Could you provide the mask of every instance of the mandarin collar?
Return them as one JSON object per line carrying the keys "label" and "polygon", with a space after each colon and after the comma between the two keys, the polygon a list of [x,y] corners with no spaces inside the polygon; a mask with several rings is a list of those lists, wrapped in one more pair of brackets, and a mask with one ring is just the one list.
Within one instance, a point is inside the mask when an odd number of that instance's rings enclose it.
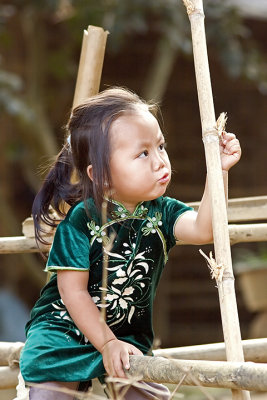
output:
{"label": "mandarin collar", "polygon": [[143,201],[137,204],[133,213],[126,209],[126,207],[121,203],[120,202],[113,199],[106,199],[110,202],[115,206],[115,208],[111,213],[112,217],[115,219],[126,219],[132,217],[146,217],[148,212],[148,209],[144,206]]}

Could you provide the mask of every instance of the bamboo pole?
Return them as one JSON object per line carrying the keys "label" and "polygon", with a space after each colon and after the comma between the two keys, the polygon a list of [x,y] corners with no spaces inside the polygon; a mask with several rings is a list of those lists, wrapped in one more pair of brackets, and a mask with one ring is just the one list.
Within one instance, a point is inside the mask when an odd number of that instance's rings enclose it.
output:
{"label": "bamboo pole", "polygon": [[[267,223],[257,224],[232,224],[228,225],[231,245],[243,242],[247,243],[250,242],[260,242],[267,241]],[[40,243],[38,247],[34,238],[30,237],[20,236],[15,237],[4,237],[0,238],[0,254],[14,254],[27,253],[48,252],[50,248],[50,245],[44,245]],[[52,243],[53,236],[45,238]],[[178,242],[177,245],[186,245],[182,242]]]}
{"label": "bamboo pole", "polygon": [[23,347],[24,347],[24,343],[22,342],[0,342],[0,366],[13,366],[19,363],[20,353]]}
{"label": "bamboo pole", "polygon": [[252,391],[267,391],[267,364],[262,364],[239,362],[208,361],[198,360],[173,360],[160,357],[138,356],[130,356],[130,363],[131,367],[128,373],[133,377],[138,376],[141,380],[162,383],[178,384],[181,380],[183,385],[224,388],[227,388],[235,391],[240,391],[240,389]]}
{"label": "bamboo pole", "polygon": [[[223,330],[226,347],[227,360],[236,362],[239,361],[244,361],[241,338],[234,284],[228,226],[226,205],[219,147],[219,136],[216,127],[216,122],[209,68],[205,31],[203,4],[202,0],[184,0],[191,26],[194,60],[199,104],[202,128],[202,134],[204,145],[206,158],[209,187],[211,200],[214,244],[217,265],[223,266],[224,270],[222,278],[217,281],[220,303]],[[250,394],[239,390],[233,390],[232,395],[233,399],[238,400],[250,399]]]}
{"label": "bamboo pole", "polygon": [[[44,252],[48,252],[50,247],[51,246],[46,246],[42,244],[38,247],[34,238],[30,238],[23,236],[20,236],[16,237],[6,237],[0,238],[0,254],[9,254],[30,253],[34,253],[42,251]],[[53,237],[51,237],[51,242],[53,239]]]}
{"label": "bamboo pole", "polygon": [[[228,222],[236,222],[261,221],[267,219],[267,196],[251,196],[253,197],[234,198],[228,200]],[[199,206],[200,202],[192,202],[187,204],[191,206],[197,211]]]}
{"label": "bamboo pole", "polygon": [[88,97],[98,93],[100,84],[107,36],[108,32],[103,30],[102,28],[89,25],[87,30],[84,30],[82,46],[80,59],[78,72],[73,103],[73,108],[79,105],[82,101]]}
{"label": "bamboo pole", "polygon": [[233,245],[242,242],[258,242],[267,241],[267,223],[261,223],[257,224],[233,224],[229,225],[229,232],[231,245]]}
{"label": "bamboo pole", "polygon": [[[159,349],[153,351],[155,356],[178,359],[195,360],[223,361],[226,361],[225,343],[213,343],[211,344],[179,347],[175,348]],[[257,363],[267,363],[267,338],[263,338],[259,339],[243,340],[242,345],[244,353],[245,360]]]}
{"label": "bamboo pole", "polygon": [[11,368],[7,366],[1,366],[0,369],[0,390],[3,389],[8,389],[16,387],[18,383],[18,380],[19,368]]}
{"label": "bamboo pole", "polygon": [[[173,359],[198,360],[221,361],[226,361],[225,343],[214,343],[210,344],[179,347],[175,348],[159,349],[153,351],[154,355],[158,357],[173,358]],[[267,363],[267,338],[262,338],[258,339],[243,340],[242,345],[244,352],[245,360],[257,363]],[[20,356],[20,353],[24,345],[24,342],[0,342],[0,366],[13,366],[17,364]]]}
{"label": "bamboo pole", "polygon": [[[248,362],[232,362],[216,361],[194,360],[178,360],[168,359],[161,357],[137,356],[130,356],[130,362],[131,368],[126,372],[131,376],[140,378],[145,381],[172,384],[179,384],[182,380],[182,385],[210,387],[217,388],[224,388],[234,390],[267,391],[267,365]],[[15,387],[18,383],[19,368],[12,368],[5,366],[0,366],[0,389],[6,389]]]}

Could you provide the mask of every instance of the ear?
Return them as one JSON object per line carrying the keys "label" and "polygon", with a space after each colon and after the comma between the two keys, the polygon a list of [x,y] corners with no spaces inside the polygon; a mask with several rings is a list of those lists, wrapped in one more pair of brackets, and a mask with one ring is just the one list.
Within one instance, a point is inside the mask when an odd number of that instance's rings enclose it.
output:
{"label": "ear", "polygon": [[87,174],[91,181],[93,181],[93,169],[92,165],[89,165],[87,168]]}

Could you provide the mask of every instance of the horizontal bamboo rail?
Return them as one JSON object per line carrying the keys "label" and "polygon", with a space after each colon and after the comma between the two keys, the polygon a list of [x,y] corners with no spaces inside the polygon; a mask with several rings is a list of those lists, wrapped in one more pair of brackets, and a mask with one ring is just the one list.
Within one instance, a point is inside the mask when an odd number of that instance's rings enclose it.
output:
{"label": "horizontal bamboo rail", "polygon": [[[225,348],[225,344],[223,343],[216,343],[200,345],[188,346],[174,348],[160,349],[153,350],[155,356],[177,359],[195,360],[226,361]],[[258,363],[267,363],[267,338],[244,340],[243,339],[242,344],[245,360]],[[13,366],[18,364],[20,353],[24,345],[24,342],[0,342],[0,366]]]}
{"label": "horizontal bamboo rail", "polygon": [[[225,345],[222,341],[222,343],[215,343],[202,345],[188,346],[174,348],[162,349],[158,349],[153,351],[154,355],[157,356],[176,359],[195,360],[223,361],[226,361]],[[267,363],[267,338],[263,338],[259,339],[243,340],[242,345],[244,353],[245,360],[257,363]]]}
{"label": "horizontal bamboo rail", "polygon": [[[239,389],[253,391],[267,391],[267,364],[247,362],[214,361],[200,360],[180,360],[168,359],[161,357],[137,356],[130,356],[130,366],[129,375],[145,381],[152,382],[175,384],[182,382],[183,385],[233,389]],[[11,368],[7,366],[0,366],[0,389],[14,388],[18,383],[19,368]]]}
{"label": "horizontal bamboo rail", "polygon": [[18,366],[21,351],[24,346],[24,342],[0,342],[0,366],[8,366],[12,367],[17,364]]}
{"label": "horizontal bamboo rail", "polygon": [[[50,246],[46,246],[40,245],[40,247],[38,247],[34,238],[30,238],[23,236],[18,236],[14,237],[4,237],[0,238],[0,254],[9,254],[30,253],[34,253],[42,251],[45,252],[49,251]],[[51,239],[52,241],[52,236]]]}
{"label": "horizontal bamboo rail", "polygon": [[18,380],[19,368],[11,368],[7,366],[1,366],[0,369],[0,390],[4,389],[8,389],[15,388],[18,384]]}
{"label": "horizontal bamboo rail", "polygon": [[[259,221],[267,220],[267,196],[255,196],[253,197],[249,197],[229,199],[228,202],[228,222]],[[190,205],[197,211],[200,202],[191,202]]]}
{"label": "horizontal bamboo rail", "polygon": [[267,364],[260,364],[248,362],[215,361],[191,360],[178,360],[168,359],[161,357],[137,356],[130,356],[130,366],[129,375],[147,381],[152,382],[175,384],[182,382],[183,385],[210,387],[225,388],[234,390],[263,391],[267,391]]}
{"label": "horizontal bamboo rail", "polygon": [[[159,349],[154,351],[155,357],[151,357],[131,358],[131,375],[136,375],[141,376],[146,380],[169,383],[178,383],[185,374],[190,370],[189,374],[183,383],[185,385],[196,385],[200,383],[202,386],[217,387],[223,388],[267,391],[267,364],[262,364],[267,362],[267,338],[241,341],[247,363],[237,363],[225,362],[225,344],[221,343],[165,349]],[[0,342],[0,389],[6,389],[17,386],[18,380],[19,368],[13,367],[18,364],[19,356],[24,344],[23,342]]]}
{"label": "horizontal bamboo rail", "polygon": [[[226,361],[225,348],[225,344],[223,343],[216,343],[200,345],[188,346],[174,348],[160,349],[154,350],[153,352],[155,356],[177,359],[195,360]],[[242,344],[245,360],[258,363],[267,363],[267,338],[244,340],[243,339]],[[24,345],[24,342],[0,342],[0,366],[10,366],[12,367],[18,364],[20,353]]]}
{"label": "horizontal bamboo rail", "polygon": [[[243,242],[256,242],[267,241],[267,223],[263,223],[261,224],[230,224],[229,229],[230,241],[232,245]],[[0,238],[0,254],[32,253],[41,252],[48,252],[50,247],[42,244],[38,247],[36,244],[35,239],[31,237],[19,236],[14,237],[4,237]],[[51,243],[53,239],[53,236],[47,238]],[[181,242],[178,242],[178,245],[185,245]]]}
{"label": "horizontal bamboo rail", "polygon": [[229,227],[230,242],[231,244],[232,245],[243,242],[258,242],[267,241],[267,223],[260,223],[256,224],[230,224]]}
{"label": "horizontal bamboo rail", "polygon": [[[255,197],[234,199],[230,199],[229,202],[228,214],[229,222],[234,222],[267,220],[267,196],[259,196]],[[45,246],[41,244],[37,247],[34,237],[33,221],[32,218],[27,218],[23,223],[22,231],[24,236],[8,237],[4,237],[0,238],[0,254],[30,253],[34,253],[42,251],[45,252],[49,251],[49,246]],[[242,242],[259,242],[267,240],[267,223],[249,223],[247,224],[229,224],[229,229],[230,241],[232,245]],[[199,201],[194,203],[188,203],[196,210],[198,209]],[[47,238],[48,242],[52,242],[54,234],[48,233]]]}

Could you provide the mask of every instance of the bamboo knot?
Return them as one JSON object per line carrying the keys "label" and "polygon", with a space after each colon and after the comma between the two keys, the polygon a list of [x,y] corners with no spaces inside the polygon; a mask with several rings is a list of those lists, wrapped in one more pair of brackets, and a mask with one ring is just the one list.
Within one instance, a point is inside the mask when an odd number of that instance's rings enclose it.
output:
{"label": "bamboo knot", "polygon": [[193,3],[189,0],[183,0],[183,2],[186,8],[188,15],[192,14],[195,11],[195,7]]}
{"label": "bamboo knot", "polygon": [[219,141],[219,136],[218,132],[216,128],[212,128],[214,129],[210,129],[203,132],[203,137],[202,139],[204,143],[208,143],[217,142]]}
{"label": "bamboo knot", "polygon": [[186,8],[187,12],[187,13],[189,17],[194,14],[195,15],[199,16],[203,18],[205,18],[205,16],[203,10],[199,8],[196,8],[192,1],[190,0],[183,0],[183,2]]}
{"label": "bamboo knot", "polygon": [[200,254],[206,259],[211,274],[211,278],[216,280],[217,284],[218,283],[222,282],[222,280],[226,266],[221,263],[219,264],[217,264],[215,259],[214,259],[211,251],[209,254],[209,258],[200,248],[199,250]]}
{"label": "bamboo knot", "polygon": [[214,127],[203,131],[203,142],[205,143],[209,143],[218,141],[218,138],[221,139],[223,134],[224,131],[225,133],[225,129],[227,118],[227,114],[226,112],[222,112],[219,116]]}

